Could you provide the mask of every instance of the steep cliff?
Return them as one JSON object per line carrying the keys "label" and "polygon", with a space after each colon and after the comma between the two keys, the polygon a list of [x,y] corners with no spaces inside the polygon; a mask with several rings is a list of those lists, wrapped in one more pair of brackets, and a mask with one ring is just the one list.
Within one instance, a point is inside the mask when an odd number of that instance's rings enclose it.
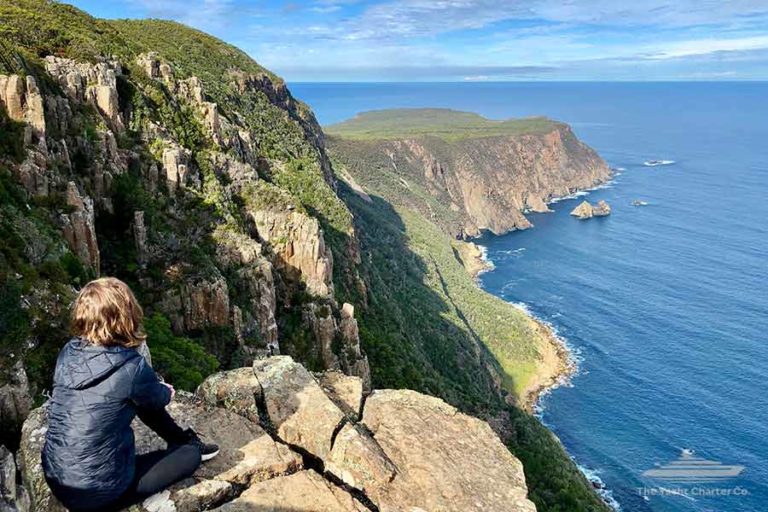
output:
{"label": "steep cliff", "polygon": [[[403,203],[403,191],[411,207],[456,237],[478,236],[483,229],[499,234],[532,226],[523,214],[528,211],[547,212],[549,201],[596,185],[610,178],[610,169],[593,150],[578,140],[567,125],[541,118],[501,121],[492,121],[474,114],[441,109],[396,109],[363,113],[348,121],[327,127],[331,150],[364,189],[381,193],[387,200]],[[376,188],[382,172],[390,175],[393,182]]]}
{"label": "steep cliff", "polygon": [[[358,374],[369,384],[368,364],[355,329],[352,304],[343,310],[334,290],[334,277],[346,287],[363,287],[354,270],[357,242],[348,209],[335,193],[336,183],[324,148],[323,135],[310,110],[291,96],[284,83],[239,51],[195,30],[170,22],[99,21],[63,4],[33,0],[0,4],[0,120],[3,130],[0,175],[2,179],[2,233],[8,242],[0,252],[0,284],[4,303],[1,383],[18,387],[19,372],[9,370],[21,359],[20,372],[29,374],[32,395],[46,388],[56,350],[65,336],[66,310],[78,285],[102,273],[128,280],[145,307],[161,372],[191,388],[218,366],[227,368],[269,353],[291,353],[314,369],[334,368]],[[183,364],[192,353],[195,366]]]}

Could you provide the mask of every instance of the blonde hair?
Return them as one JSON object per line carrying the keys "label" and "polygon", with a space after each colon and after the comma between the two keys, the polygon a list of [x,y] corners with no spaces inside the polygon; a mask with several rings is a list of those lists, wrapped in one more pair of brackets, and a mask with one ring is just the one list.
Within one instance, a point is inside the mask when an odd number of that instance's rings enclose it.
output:
{"label": "blonde hair", "polygon": [[90,282],[80,291],[73,305],[71,319],[71,334],[83,338],[93,344],[105,346],[120,345],[128,347],[136,347],[142,344],[146,338],[142,325],[143,311],[129,287],[123,282],[115,278],[108,277],[95,280]]}

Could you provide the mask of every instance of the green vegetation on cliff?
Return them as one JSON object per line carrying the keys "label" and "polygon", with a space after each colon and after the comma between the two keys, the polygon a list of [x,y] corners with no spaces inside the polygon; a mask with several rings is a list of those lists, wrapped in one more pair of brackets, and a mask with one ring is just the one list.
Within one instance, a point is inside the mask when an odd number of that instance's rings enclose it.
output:
{"label": "green vegetation on cliff", "polygon": [[[132,160],[127,173],[114,168],[95,169],[104,164],[91,161],[101,142],[99,132],[107,127],[89,105],[73,113],[71,137],[84,133],[90,148],[70,143],[72,162],[82,176],[108,170],[115,178],[112,185],[113,211],[100,211],[96,224],[103,272],[128,281],[151,313],[170,291],[189,281],[215,280],[220,277],[213,233],[220,224],[246,237],[250,228],[240,211],[241,198],[234,198],[227,189],[229,179],[217,170],[214,153],[223,151],[206,133],[193,106],[179,99],[170,82],[150,79],[135,61],[140,54],[152,53],[171,65],[174,81],[198,77],[208,99],[216,103],[223,121],[247,127],[247,138],[258,150],[257,177],[270,182],[288,195],[290,202],[319,219],[338,258],[337,273],[344,272],[347,236],[352,226],[350,213],[333,190],[327,162],[317,139],[322,136],[310,108],[291,97],[283,81],[256,63],[242,51],[208,35],[175,22],[159,20],[97,20],[71,6],[47,0],[0,1],[0,74],[33,74],[44,93],[62,95],[61,87],[46,74],[42,58],[50,55],[94,63],[114,58],[121,63],[123,73],[116,76],[120,111],[131,113],[124,133],[116,134],[120,148],[135,151],[140,160]],[[151,163],[161,167],[163,152],[172,146],[158,139],[143,140],[149,126],[160,126],[191,155],[186,165],[199,170],[202,187],[174,199],[147,190],[146,175]],[[207,328],[185,333],[228,366],[243,360],[229,329]],[[174,242],[160,254],[165,261],[140,268],[133,238],[133,211],[143,210],[150,243]],[[303,302],[289,296],[278,312],[283,329],[285,346],[302,346],[300,330],[288,328],[301,313]],[[21,124],[1,118],[0,150],[17,160],[23,157]],[[232,303],[246,310],[252,297],[233,268],[227,274]],[[44,366],[34,384],[44,388],[50,380],[49,368]],[[168,378],[179,377],[189,389],[197,379],[189,379],[171,368]],[[162,266],[176,262],[181,275],[162,273]],[[46,220],[53,232],[59,231],[54,214]],[[306,360],[311,352],[293,354]],[[238,158],[237,150],[229,149],[230,156]],[[85,176],[85,187],[93,186]]]}
{"label": "green vegetation on cliff", "polygon": [[[354,214],[363,257],[362,272],[371,289],[369,304],[359,320],[361,340],[369,356],[376,387],[405,387],[440,396],[463,409],[502,425],[502,439],[523,463],[530,497],[540,511],[566,512],[607,510],[554,435],[535,418],[501,400],[491,375],[497,372],[501,377],[500,384],[513,391],[527,378],[536,366],[535,338],[541,335],[533,332],[531,322],[523,313],[501,300],[479,289],[452,251],[450,236],[420,214],[401,205],[408,204],[408,194],[397,188],[390,189],[387,195],[397,194],[402,201],[389,201],[376,194],[381,189],[367,188],[369,201],[342,182],[339,190]],[[368,169],[368,178],[355,174],[357,184],[386,183],[381,169]],[[490,373],[486,365],[495,369]]]}
{"label": "green vegetation on cliff", "polygon": [[361,113],[350,119],[324,128],[327,133],[360,140],[428,136],[440,137],[448,140],[492,136],[503,136],[547,133],[560,123],[541,117],[498,121],[485,118],[475,113],[433,108],[408,108],[399,109],[375,110]]}

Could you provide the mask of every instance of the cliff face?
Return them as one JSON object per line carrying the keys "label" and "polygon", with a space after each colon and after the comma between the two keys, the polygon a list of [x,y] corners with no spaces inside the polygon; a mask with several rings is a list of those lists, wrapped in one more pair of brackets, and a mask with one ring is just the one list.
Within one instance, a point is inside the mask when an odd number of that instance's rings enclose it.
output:
{"label": "cliff face", "polygon": [[[272,510],[325,511],[481,510],[520,512],[537,510],[527,498],[527,489],[520,461],[513,457],[486,423],[463,414],[441,400],[407,390],[377,390],[365,397],[361,379],[330,371],[313,377],[306,369],[284,355],[257,361],[253,368],[242,368],[212,375],[199,388],[195,395],[181,392],[168,410],[181,424],[220,444],[220,455],[200,467],[195,475],[129,509],[135,512],[170,510],[179,512]],[[61,512],[65,510],[50,493],[42,474],[40,454],[47,426],[47,410],[45,405],[33,411],[24,426],[19,458],[23,487],[16,485],[12,456],[0,450],[0,459],[11,477],[5,485],[13,491],[11,505],[30,506],[31,511]],[[164,442],[138,421],[134,424],[138,453],[163,448]]]}
{"label": "cliff face", "polygon": [[[66,310],[78,287],[98,275],[115,275],[130,283],[146,310],[149,332],[158,348],[156,363],[161,372],[194,386],[216,365],[227,368],[267,354],[290,353],[316,370],[331,368],[357,374],[370,385],[369,367],[355,326],[354,307],[337,298],[334,279],[344,287],[365,289],[353,267],[359,250],[349,211],[336,194],[336,182],[325,152],[323,134],[309,109],[293,98],[283,82],[237,50],[192,29],[170,22],[101,22],[67,6],[36,0],[0,4],[3,40],[0,46],[0,233],[8,242],[0,252],[3,342],[0,352],[0,386],[12,390],[2,395],[3,423],[13,427],[3,432],[0,443],[15,445],[13,437],[28,408],[16,395],[36,394],[48,385],[56,352],[66,337]],[[191,352],[199,355],[200,368],[183,361]],[[174,33],[175,44],[166,43],[165,33]],[[38,22],[47,30],[30,30]],[[341,234],[327,241],[327,232]]]}
{"label": "cliff face", "polygon": [[[361,165],[388,169],[400,179],[399,188],[406,189],[415,184],[425,191],[448,212],[438,212],[424,199],[408,206],[416,208],[453,235],[459,237],[474,237],[485,229],[497,234],[532,227],[523,212],[548,212],[547,203],[555,198],[568,195],[578,190],[593,187],[609,179],[611,170],[595,151],[577,139],[569,127],[561,123],[550,122],[547,126],[537,128],[535,133],[518,133],[507,135],[438,136],[427,133],[414,137],[411,133],[400,136],[395,132],[378,139],[375,134],[364,139],[344,140],[347,133],[343,131],[329,139],[331,150],[348,169],[354,178],[360,179]],[[398,195],[394,189],[393,200]]]}

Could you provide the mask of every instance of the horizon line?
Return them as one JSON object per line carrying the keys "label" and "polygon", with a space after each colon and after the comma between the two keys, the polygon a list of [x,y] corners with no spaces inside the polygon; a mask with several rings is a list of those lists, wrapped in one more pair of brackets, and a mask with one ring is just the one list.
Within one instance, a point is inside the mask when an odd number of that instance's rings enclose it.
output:
{"label": "horizon line", "polygon": [[407,84],[501,84],[528,83],[599,83],[603,84],[624,83],[764,83],[768,84],[768,79],[680,79],[646,80],[635,79],[621,80],[568,79],[563,80],[541,79],[519,80],[485,80],[481,81],[473,80],[290,80],[283,77],[284,82],[295,84]]}

